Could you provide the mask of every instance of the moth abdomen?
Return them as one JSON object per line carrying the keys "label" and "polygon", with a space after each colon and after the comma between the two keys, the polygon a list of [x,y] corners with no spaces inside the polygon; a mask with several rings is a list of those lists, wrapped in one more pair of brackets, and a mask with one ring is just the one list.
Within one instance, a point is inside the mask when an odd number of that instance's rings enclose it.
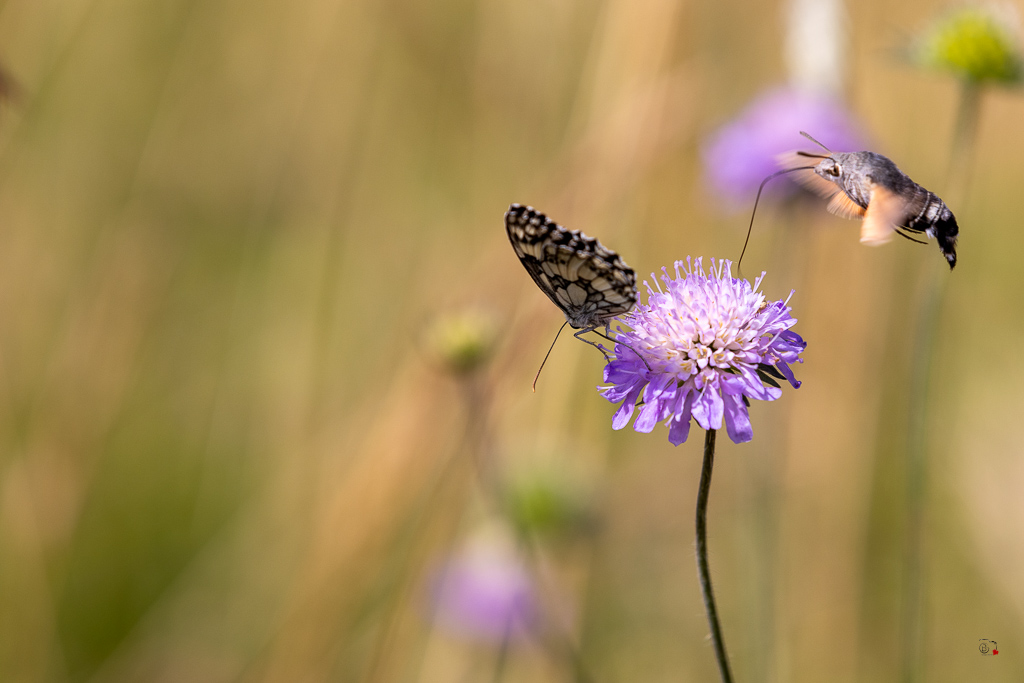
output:
{"label": "moth abdomen", "polygon": [[955,267],[957,261],[956,248],[958,236],[958,225],[954,216],[945,204],[939,200],[941,208],[927,233],[936,238],[940,248],[948,263],[951,270]]}
{"label": "moth abdomen", "polygon": [[951,211],[937,195],[918,186],[918,191],[921,197],[920,201],[912,204],[917,204],[921,208],[905,217],[903,227],[912,232],[925,234],[936,239],[943,254],[952,269],[956,263],[956,246],[958,234],[958,225],[954,216]]}

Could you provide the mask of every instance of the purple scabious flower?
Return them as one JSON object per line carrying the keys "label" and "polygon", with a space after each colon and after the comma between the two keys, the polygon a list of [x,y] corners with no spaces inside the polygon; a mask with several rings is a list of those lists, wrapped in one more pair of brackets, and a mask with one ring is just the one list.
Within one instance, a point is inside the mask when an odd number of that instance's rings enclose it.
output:
{"label": "purple scabious flower", "polygon": [[[708,183],[719,196],[733,207],[752,202],[759,185],[769,175],[779,169],[777,158],[782,153],[808,147],[809,142],[798,133],[805,130],[833,150],[844,151],[863,149],[863,137],[854,119],[840,103],[833,98],[793,88],[778,88],[761,95],[735,118],[717,130],[702,148],[703,165]],[[795,192],[798,187],[795,183],[781,179],[767,185],[765,192],[781,196]]]}
{"label": "purple scabious flower", "polygon": [[490,539],[478,539],[461,552],[449,558],[435,574],[432,584],[432,610],[435,623],[448,632],[465,639],[496,643],[525,636],[534,625],[538,614],[538,605],[534,585],[525,567],[512,549]]}
{"label": "purple scabious flower", "polygon": [[657,423],[666,421],[670,442],[677,446],[687,440],[691,416],[704,430],[721,429],[723,420],[729,437],[735,444],[752,440],[752,429],[748,414],[749,399],[772,401],[782,396],[777,379],[787,379],[795,389],[800,386],[789,365],[798,361],[807,344],[791,328],[796,322],[786,301],[769,301],[757,290],[765,273],[754,282],[732,277],[730,260],[711,261],[710,272],[706,273],[701,259],[676,261],[674,279],[665,268],[655,291],[646,281],[649,300],[621,318],[632,330],[617,329],[615,355],[603,372],[608,386],[599,387],[600,393],[612,403],[621,403],[613,418],[613,428],[617,430],[627,426],[639,398],[641,406],[633,428],[639,432],[651,432]]}

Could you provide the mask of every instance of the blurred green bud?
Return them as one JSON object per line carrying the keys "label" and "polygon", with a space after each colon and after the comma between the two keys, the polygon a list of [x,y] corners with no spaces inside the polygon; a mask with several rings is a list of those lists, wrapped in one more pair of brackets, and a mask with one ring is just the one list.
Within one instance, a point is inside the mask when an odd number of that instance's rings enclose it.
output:
{"label": "blurred green bud", "polygon": [[595,518],[590,490],[582,481],[576,481],[565,472],[556,471],[549,468],[533,468],[519,472],[509,480],[504,491],[505,506],[508,517],[520,532],[544,536],[557,536],[566,537],[588,532],[594,525]]}
{"label": "blurred green bud", "polygon": [[1018,43],[1016,26],[1009,11],[1004,15],[995,8],[972,7],[956,10],[937,21],[921,37],[914,52],[915,61],[922,66],[951,73],[963,79],[974,82],[1017,83],[1022,79],[1022,60]]}
{"label": "blurred green bud", "polygon": [[477,309],[467,309],[443,316],[432,325],[428,334],[428,343],[433,353],[448,370],[456,374],[464,374],[472,372],[482,366],[489,358],[494,350],[497,330],[493,317]]}

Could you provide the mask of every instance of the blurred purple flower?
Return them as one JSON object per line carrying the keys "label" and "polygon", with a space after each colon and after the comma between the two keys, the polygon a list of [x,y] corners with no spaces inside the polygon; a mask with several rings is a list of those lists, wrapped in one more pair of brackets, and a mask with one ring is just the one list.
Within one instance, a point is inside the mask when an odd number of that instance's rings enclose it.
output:
{"label": "blurred purple flower", "polygon": [[[863,148],[863,138],[853,117],[835,99],[790,88],[782,88],[767,92],[756,99],[737,117],[717,130],[703,147],[702,154],[706,178],[716,193],[732,206],[752,203],[758,187],[767,176],[778,170],[777,156],[789,150],[814,148],[813,144],[800,135],[800,131],[806,131],[834,151],[855,151]],[[783,196],[793,193],[798,187],[795,183],[781,178],[766,186],[765,195]]]}
{"label": "blurred purple flower", "polygon": [[675,279],[663,268],[664,291],[658,283],[656,291],[646,282],[649,300],[621,318],[633,330],[616,330],[615,358],[605,367],[604,378],[611,386],[599,387],[601,394],[612,403],[622,403],[613,418],[613,429],[625,428],[642,393],[643,402],[633,428],[639,432],[651,432],[658,422],[665,421],[669,429],[669,441],[676,446],[686,441],[692,416],[704,430],[720,429],[724,420],[728,435],[735,444],[752,440],[752,430],[747,410],[750,399],[776,400],[782,392],[776,379],[787,379],[795,389],[800,386],[788,364],[801,361],[800,354],[807,346],[800,336],[789,330],[795,323],[786,301],[769,302],[757,291],[765,273],[753,283],[731,276],[731,261],[712,259],[710,273],[705,273],[701,259],[688,260],[675,262]]}
{"label": "blurred purple flower", "polygon": [[534,623],[538,608],[534,586],[527,571],[513,549],[491,539],[478,539],[458,554],[451,557],[435,575],[432,588],[432,603],[434,619],[439,626],[459,637],[495,643],[524,636]]}

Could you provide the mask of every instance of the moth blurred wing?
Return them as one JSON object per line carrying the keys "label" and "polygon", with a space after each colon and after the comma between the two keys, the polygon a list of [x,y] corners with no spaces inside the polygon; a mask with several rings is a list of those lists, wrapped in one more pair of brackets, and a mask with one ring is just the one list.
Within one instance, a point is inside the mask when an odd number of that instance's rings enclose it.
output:
{"label": "moth blurred wing", "polygon": [[[793,176],[800,184],[810,191],[830,200],[827,208],[831,213],[846,218],[862,218],[866,211],[845,194],[838,185],[822,177],[810,169],[793,171]],[[780,155],[777,159],[778,163],[785,169],[799,169],[807,166],[813,157],[806,157],[794,151]]]}
{"label": "moth blurred wing", "polygon": [[830,198],[841,190],[838,186],[815,173],[813,169],[807,167],[814,164],[814,157],[803,156],[796,151],[790,151],[777,156],[776,160],[780,167],[787,170],[793,170],[792,177],[808,190],[825,198]]}
{"label": "moth blurred wing", "polygon": [[857,204],[844,192],[840,191],[833,196],[827,207],[828,211],[841,217],[850,219],[861,218],[865,216],[865,210]]}
{"label": "moth blurred wing", "polygon": [[862,224],[860,242],[869,245],[879,245],[889,241],[895,232],[905,213],[905,202],[900,197],[878,184],[872,184],[869,205]]}

